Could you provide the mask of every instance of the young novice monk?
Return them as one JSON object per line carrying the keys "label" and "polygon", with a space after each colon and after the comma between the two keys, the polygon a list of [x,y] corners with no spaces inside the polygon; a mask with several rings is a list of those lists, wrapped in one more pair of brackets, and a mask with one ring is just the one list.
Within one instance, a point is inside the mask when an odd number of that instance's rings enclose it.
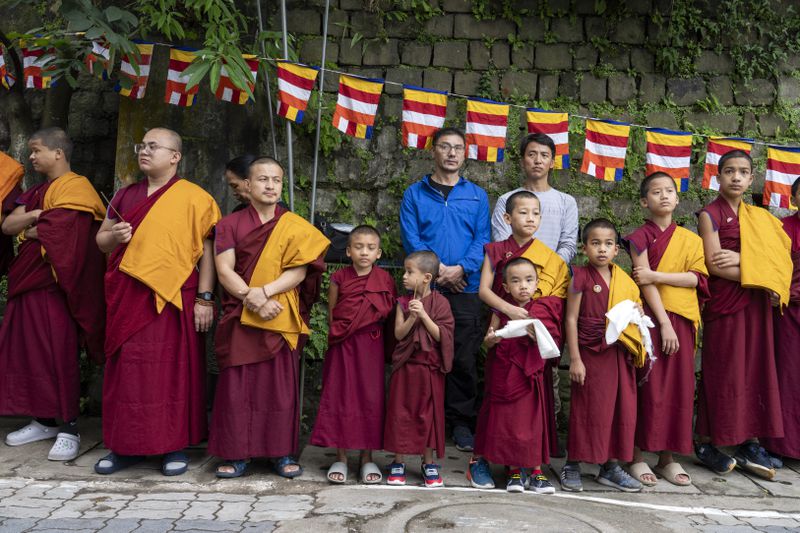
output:
{"label": "young novice monk", "polygon": [[692,452],[692,438],[695,374],[694,358],[701,303],[707,298],[708,290],[702,240],[695,234],[675,224],[671,216],[678,204],[677,188],[672,177],[662,172],[656,172],[643,179],[640,188],[640,204],[650,212],[650,220],[625,238],[633,263],[633,278],[640,287],[646,304],[645,313],[655,319],[660,327],[652,331],[655,360],[649,362],[636,373],[639,380],[637,424],[633,463],[628,466],[629,473],[645,485],[652,486],[657,482],[655,476],[643,459],[642,450],[659,452],[659,461],[653,470],[668,481],[677,485],[690,485],[691,480],[679,463],[673,460],[672,452],[688,455]]}
{"label": "young novice monk", "polygon": [[[539,198],[529,191],[518,191],[508,198],[504,218],[511,227],[512,235],[506,240],[485,245],[485,254],[480,283],[479,295],[483,302],[512,320],[529,318],[528,311],[517,304],[504,288],[502,275],[505,265],[517,258],[524,257],[536,265],[538,284],[531,298],[537,299],[539,311],[536,318],[554,320],[560,330],[569,276],[568,268],[560,256],[533,237],[541,221]],[[488,462],[477,454],[470,460],[467,476],[474,488],[494,488]],[[552,395],[546,395],[545,437],[549,440],[549,450],[555,450],[557,445],[554,408]],[[552,372],[548,367],[544,376],[544,387],[552,391]],[[560,332],[553,337],[559,345],[562,337]],[[546,483],[546,479],[536,483]]]}
{"label": "young novice monk", "polygon": [[635,283],[623,270],[612,262],[619,252],[617,229],[607,219],[595,219],[584,227],[582,238],[589,265],[584,267],[573,267],[573,278],[567,299],[566,332],[570,356],[570,375],[572,383],[568,442],[567,446],[568,460],[561,472],[561,482],[563,490],[579,492],[583,490],[579,462],[602,464],[597,479],[599,483],[627,492],[639,492],[642,484],[623,470],[617,462],[632,460],[636,418],[636,372],[634,366],[642,366],[645,358],[636,326],[630,325],[618,342],[609,345],[604,341],[607,322],[605,313],[624,299],[640,303],[639,290]]}
{"label": "young novice monk", "polygon": [[[779,312],[774,312],[775,344],[775,355],[784,425],[784,437],[762,439],[765,448],[774,454],[800,459],[800,386],[800,359],[797,355],[800,344],[800,211],[782,219],[783,227],[791,239],[792,243],[791,255],[793,263],[793,271],[790,295],[790,303],[781,316]],[[800,178],[796,178],[791,188],[792,200],[795,207],[800,207]]]}
{"label": "young novice monk", "polygon": [[426,487],[440,487],[444,485],[440,472],[440,466],[433,463],[433,451],[442,459],[444,452],[444,393],[445,375],[452,368],[454,319],[447,299],[430,288],[439,270],[439,260],[432,251],[420,251],[409,254],[404,263],[403,287],[414,294],[399,298],[396,310],[395,335],[398,341],[392,356],[392,369],[385,427],[384,448],[395,453],[394,461],[389,467],[388,485],[404,485],[406,481],[404,454],[423,454],[422,475]]}
{"label": "young novice monk", "polygon": [[[532,491],[547,495],[556,491],[542,472],[540,464],[549,462],[547,430],[547,396],[552,391],[544,386],[544,361],[541,357],[533,328],[529,326],[528,336],[504,339],[495,336],[495,331],[505,326],[509,321],[508,316],[498,311],[494,311],[484,343],[490,348],[485,373],[485,395],[478,419],[475,444],[476,457],[484,457],[495,463],[509,465],[508,492],[523,492],[525,483],[522,477],[521,466],[532,466]],[[503,269],[503,287],[517,306],[526,310],[528,316],[543,320],[554,339],[560,339],[560,314],[554,317],[547,309],[542,299],[534,300],[538,279],[535,265],[523,256],[509,261]]]}
{"label": "young novice monk", "polygon": [[384,322],[393,310],[396,293],[394,280],[386,271],[375,265],[381,254],[380,234],[373,226],[363,225],[353,229],[349,236],[346,252],[353,265],[337,271],[331,277],[328,297],[329,325],[328,350],[324,361],[322,393],[316,420],[310,441],[313,445],[337,448],[337,459],[328,470],[327,477],[331,483],[344,483],[347,476],[347,449],[361,449],[361,481],[368,484],[381,482],[382,474],[372,458],[372,450],[383,450],[385,360],[384,355]]}
{"label": "young novice monk", "polygon": [[[699,387],[696,432],[702,439],[694,446],[697,458],[718,474],[727,473],[737,465],[770,480],[776,474],[769,458],[757,438],[784,436],[775,359],[772,314],[770,304],[783,307],[789,303],[789,288],[792,274],[791,241],[782,228],[780,222],[766,210],[745,204],[742,200],[753,179],[751,157],[744,152],[736,150],[723,154],[718,163],[719,196],[698,213],[698,231],[703,240],[711,296],[703,311],[703,338],[702,373]],[[720,451],[715,446],[738,445],[734,458]]]}

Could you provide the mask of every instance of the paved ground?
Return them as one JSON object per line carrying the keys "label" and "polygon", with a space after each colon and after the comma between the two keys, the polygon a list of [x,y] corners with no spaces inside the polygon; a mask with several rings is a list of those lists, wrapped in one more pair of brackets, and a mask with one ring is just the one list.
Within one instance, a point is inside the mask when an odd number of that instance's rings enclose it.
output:
{"label": "paved ground", "polygon": [[[306,446],[301,459],[307,473],[293,482],[273,475],[266,463],[255,462],[246,477],[235,480],[217,480],[213,474],[215,462],[202,447],[190,450],[192,461],[189,472],[177,478],[164,478],[155,459],[123,472],[103,478],[92,473],[91,465],[106,452],[101,446],[98,420],[83,421],[82,455],[71,463],[56,463],[45,460],[51,441],[15,448],[0,446],[0,532],[45,531],[161,532],[172,531],[359,531],[402,532],[458,530],[631,531],[800,531],[800,462],[793,462],[780,472],[775,482],[765,482],[736,472],[720,478],[684,457],[683,464],[696,481],[693,487],[679,488],[663,482],[639,494],[632,495],[611,491],[591,480],[592,468],[584,468],[585,492],[576,495],[560,492],[553,496],[511,495],[502,490],[478,491],[469,488],[463,475],[468,455],[449,447],[444,461],[447,489],[425,489],[414,471],[408,487],[361,486],[352,477],[346,486],[331,487],[323,476],[333,457],[325,450]],[[20,419],[0,419],[0,437],[25,423]],[[378,463],[387,464],[390,458],[381,454]],[[350,462],[351,473],[357,468],[355,456]],[[562,462],[554,460],[553,468],[558,469]],[[499,469],[495,479],[503,481]]]}

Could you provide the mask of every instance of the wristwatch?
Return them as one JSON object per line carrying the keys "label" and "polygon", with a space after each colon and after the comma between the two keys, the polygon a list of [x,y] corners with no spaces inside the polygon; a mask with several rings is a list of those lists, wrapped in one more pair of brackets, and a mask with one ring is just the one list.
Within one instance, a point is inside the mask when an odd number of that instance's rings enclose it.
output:
{"label": "wristwatch", "polygon": [[214,294],[211,292],[198,292],[196,296],[197,298],[208,302],[212,302],[214,299]]}

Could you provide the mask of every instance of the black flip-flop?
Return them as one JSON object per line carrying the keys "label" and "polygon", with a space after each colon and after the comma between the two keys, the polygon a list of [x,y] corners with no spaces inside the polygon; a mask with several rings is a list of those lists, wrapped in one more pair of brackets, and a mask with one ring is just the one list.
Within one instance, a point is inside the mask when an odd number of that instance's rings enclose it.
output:
{"label": "black flip-flop", "polygon": [[[226,461],[219,464],[216,469],[215,474],[217,478],[236,478],[242,476],[247,470],[247,460],[234,460],[232,461]],[[233,468],[234,472],[227,472],[219,470],[224,467],[229,467]]]}
{"label": "black flip-flop", "polygon": [[[141,462],[144,458],[141,456],[125,456],[116,454],[111,452],[96,462],[94,466],[94,469],[97,474],[106,475],[112,474]],[[112,464],[109,466],[101,466],[100,463],[106,460]]]}
{"label": "black flip-flop", "polygon": [[[274,460],[273,467],[276,473],[282,477],[290,479],[297,477],[303,474],[303,468],[290,456],[284,456]],[[286,468],[291,465],[295,465],[298,466],[298,470],[292,471],[287,471]]]}

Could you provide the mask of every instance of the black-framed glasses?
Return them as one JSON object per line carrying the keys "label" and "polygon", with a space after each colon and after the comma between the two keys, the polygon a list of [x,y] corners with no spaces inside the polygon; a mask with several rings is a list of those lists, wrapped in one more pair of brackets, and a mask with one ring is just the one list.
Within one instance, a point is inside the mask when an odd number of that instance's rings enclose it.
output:
{"label": "black-framed glasses", "polygon": [[133,146],[135,155],[141,152],[152,153],[159,149],[165,149],[170,150],[177,153],[179,150],[169,147],[160,145],[154,142],[147,143],[138,143]]}

